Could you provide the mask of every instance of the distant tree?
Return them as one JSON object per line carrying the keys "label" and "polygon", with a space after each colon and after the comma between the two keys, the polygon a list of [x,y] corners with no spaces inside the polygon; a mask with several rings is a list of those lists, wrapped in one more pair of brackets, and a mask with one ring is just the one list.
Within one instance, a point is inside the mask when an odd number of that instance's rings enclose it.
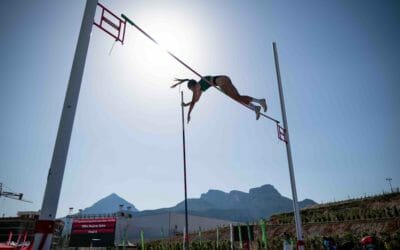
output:
{"label": "distant tree", "polygon": [[399,212],[396,206],[395,207],[394,205],[393,210],[395,217],[399,217]]}
{"label": "distant tree", "polygon": [[260,239],[257,239],[257,246],[258,248],[256,249],[263,249],[263,247],[262,243]]}

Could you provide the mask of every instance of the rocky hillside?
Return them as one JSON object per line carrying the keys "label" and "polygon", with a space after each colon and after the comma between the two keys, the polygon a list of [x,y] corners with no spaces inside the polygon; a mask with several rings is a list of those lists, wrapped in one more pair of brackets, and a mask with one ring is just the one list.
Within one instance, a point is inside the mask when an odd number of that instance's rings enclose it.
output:
{"label": "rocky hillside", "polygon": [[[235,221],[254,221],[263,218],[269,218],[272,214],[292,211],[293,207],[292,200],[283,196],[271,185],[266,184],[260,187],[250,189],[248,193],[234,190],[228,193],[218,190],[210,190],[206,193],[202,194],[200,198],[188,200],[188,206],[191,213],[201,216],[210,217]],[[315,202],[309,199],[304,200],[299,202],[300,209],[301,208],[317,204]],[[181,202],[174,207],[170,208],[173,211],[184,211],[184,202]]]}
{"label": "rocky hillside", "polygon": [[[188,210],[191,215],[206,217],[224,220],[244,222],[249,221],[255,221],[261,218],[268,218],[273,214],[292,211],[293,207],[292,200],[283,196],[271,185],[266,185],[250,189],[248,193],[240,191],[234,190],[228,193],[218,190],[209,190],[207,193],[203,193],[199,198],[188,199]],[[91,206],[83,210],[81,214],[97,214],[114,213],[119,211],[119,205],[122,204],[125,211],[129,206],[132,216],[146,216],[159,214],[167,212],[184,213],[184,200],[175,206],[168,208],[155,209],[155,210],[138,211],[133,204],[113,193],[97,202]],[[317,204],[308,198],[298,203],[301,208]]]}
{"label": "rocky hillside", "polygon": [[[378,220],[383,220],[393,218],[398,218],[400,213],[400,193],[392,193],[388,194],[349,200],[332,203],[314,205],[302,210],[301,215],[303,223],[314,223],[337,222],[357,221]],[[294,221],[293,213],[282,213],[271,217],[270,224],[275,225],[279,225],[291,223]]]}
{"label": "rocky hillside", "polygon": [[120,205],[123,205],[123,209],[127,209],[129,207],[130,210],[134,212],[138,211],[133,204],[127,201],[121,197],[114,193],[111,194],[101,199],[89,207],[84,209],[81,213],[84,214],[102,214],[113,213],[118,211]]}
{"label": "rocky hillside", "polygon": [[[303,236],[304,234],[306,249],[323,249],[322,240],[323,237],[331,237],[336,243],[339,249],[354,249],[352,248],[345,248],[344,245],[353,245],[357,249],[361,249],[360,239],[367,235],[374,236],[376,249],[400,249],[400,193],[385,194],[372,197],[368,197],[320,205],[315,205],[301,210]],[[282,249],[282,237],[284,233],[288,233],[295,242],[295,230],[293,213],[280,213],[272,216],[267,222],[266,229],[268,244],[268,249]],[[216,230],[210,230],[199,234],[192,234],[190,238],[193,245],[198,245],[200,244],[214,246],[216,245]],[[262,234],[259,222],[254,224],[254,240],[251,244],[251,250],[262,249]],[[229,227],[219,228],[219,234],[220,244],[227,249],[230,247],[230,232]],[[180,238],[176,238],[171,241],[174,244],[180,241]],[[235,246],[239,248],[239,242],[235,242]],[[161,242],[154,242],[155,247]]]}

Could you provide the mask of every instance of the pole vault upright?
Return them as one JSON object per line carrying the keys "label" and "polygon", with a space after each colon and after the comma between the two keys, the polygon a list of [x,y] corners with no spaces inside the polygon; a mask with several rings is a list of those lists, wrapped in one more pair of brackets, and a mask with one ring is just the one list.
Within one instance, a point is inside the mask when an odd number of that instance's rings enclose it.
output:
{"label": "pole vault upright", "polygon": [[188,250],[189,248],[189,236],[188,215],[187,194],[187,187],[186,160],[186,152],[185,133],[184,108],[184,104],[183,91],[181,91],[181,109],[182,125],[182,129],[183,149],[183,156],[184,176],[184,184],[185,212],[185,218],[184,239],[184,250]]}
{"label": "pole vault upright", "polygon": [[48,173],[47,182],[39,219],[36,225],[35,230],[34,249],[43,249],[47,250],[50,249],[54,227],[54,222],[57,210],[64,172],[73,125],[81,84],[90,37],[97,4],[99,0],[87,0],[74,57],[62,112],[58,130],[50,168]]}
{"label": "pole vault upright", "polygon": [[297,240],[297,249],[304,249],[304,245],[302,231],[301,219],[298,205],[298,201],[295,180],[293,165],[293,161],[292,157],[290,141],[289,136],[289,131],[286,114],[286,110],[285,105],[283,92],[280,71],[279,62],[276,43],[273,41],[273,47],[275,63],[277,79],[279,92],[281,109],[284,129],[284,141],[286,144],[287,155],[288,161],[291,186],[293,201],[296,228]]}

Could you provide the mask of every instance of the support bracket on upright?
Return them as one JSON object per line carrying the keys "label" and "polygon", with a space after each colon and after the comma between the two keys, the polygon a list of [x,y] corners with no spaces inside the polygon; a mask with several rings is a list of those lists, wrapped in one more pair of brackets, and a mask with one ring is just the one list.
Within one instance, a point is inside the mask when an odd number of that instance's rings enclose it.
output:
{"label": "support bracket on upright", "polygon": [[113,13],[103,5],[99,3],[97,5],[101,10],[101,14],[100,19],[99,17],[97,21],[95,17],[94,24],[96,26],[108,34],[112,37],[117,41],[121,42],[121,44],[123,44],[125,36],[126,25],[126,21],[120,18],[116,15]]}
{"label": "support bracket on upright", "polygon": [[277,127],[278,139],[280,139],[280,140],[285,142],[286,144],[287,142],[286,133],[286,129],[282,127],[277,123]]}

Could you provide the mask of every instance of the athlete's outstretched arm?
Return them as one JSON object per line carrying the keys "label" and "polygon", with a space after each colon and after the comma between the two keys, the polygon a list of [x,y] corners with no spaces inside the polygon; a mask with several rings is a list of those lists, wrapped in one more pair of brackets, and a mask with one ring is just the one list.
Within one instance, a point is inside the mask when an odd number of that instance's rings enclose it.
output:
{"label": "athlete's outstretched arm", "polygon": [[200,98],[202,92],[201,91],[200,85],[196,84],[198,85],[195,85],[192,91],[193,91],[192,100],[190,103],[184,104],[182,105],[187,106],[189,106],[189,109],[187,117],[187,121],[189,124],[190,119],[190,115],[195,105],[195,104]]}

